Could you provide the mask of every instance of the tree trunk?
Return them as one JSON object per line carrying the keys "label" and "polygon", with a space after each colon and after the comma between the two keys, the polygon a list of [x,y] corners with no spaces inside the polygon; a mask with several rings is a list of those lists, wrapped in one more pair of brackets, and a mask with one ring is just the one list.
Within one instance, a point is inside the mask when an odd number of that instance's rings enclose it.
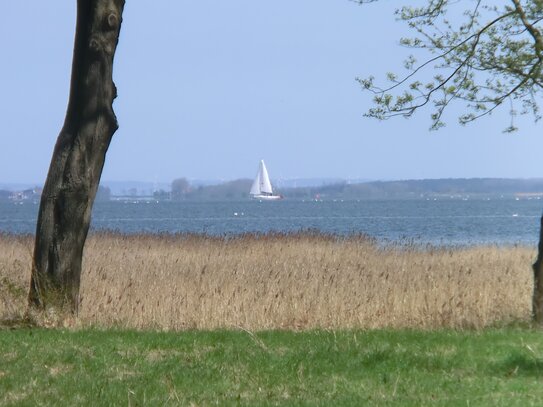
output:
{"label": "tree trunk", "polygon": [[83,249],[89,227],[92,208],[110,141],[118,126],[112,106],[117,91],[112,79],[113,60],[118,41],[124,5],[124,0],[77,0],[77,18],[69,100],[64,124],[56,143],[40,203],[36,233],[29,299],[30,306],[60,305],[76,312],[79,302],[79,290]]}
{"label": "tree trunk", "polygon": [[534,322],[539,325],[543,325],[543,256],[543,215],[541,219],[540,233],[538,249],[538,256],[534,264],[533,263],[534,280],[533,303],[532,304],[533,316]]}

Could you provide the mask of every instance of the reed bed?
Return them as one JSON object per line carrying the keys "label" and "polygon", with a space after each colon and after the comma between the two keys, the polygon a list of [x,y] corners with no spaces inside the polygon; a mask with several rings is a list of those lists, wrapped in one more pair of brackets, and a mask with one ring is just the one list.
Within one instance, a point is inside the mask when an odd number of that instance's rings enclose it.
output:
{"label": "reed bed", "polygon": [[[380,246],[361,236],[342,238],[313,233],[252,235],[224,238],[194,235],[122,235],[105,233],[90,236],[85,249],[79,315],[68,324],[79,326],[121,327],[168,330],[238,328],[251,330],[329,328],[480,328],[500,323],[530,319],[532,284],[531,266],[536,250],[524,247],[422,248],[408,245]],[[0,236],[0,320],[16,317],[24,314],[31,259],[32,237]]]}

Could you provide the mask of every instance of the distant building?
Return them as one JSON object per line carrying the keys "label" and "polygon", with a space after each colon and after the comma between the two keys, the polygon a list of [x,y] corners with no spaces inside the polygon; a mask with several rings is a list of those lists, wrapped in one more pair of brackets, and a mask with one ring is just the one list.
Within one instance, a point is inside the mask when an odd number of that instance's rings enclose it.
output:
{"label": "distant building", "polygon": [[9,197],[9,200],[13,202],[39,202],[42,192],[42,188],[36,187],[35,188],[23,190],[24,191],[12,191]]}

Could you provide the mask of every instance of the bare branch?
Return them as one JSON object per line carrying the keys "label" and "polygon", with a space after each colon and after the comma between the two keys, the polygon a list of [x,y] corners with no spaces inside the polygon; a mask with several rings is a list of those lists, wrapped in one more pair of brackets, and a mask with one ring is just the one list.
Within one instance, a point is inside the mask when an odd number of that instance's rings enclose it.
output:
{"label": "bare branch", "polygon": [[[414,67],[415,60],[411,55],[405,63],[410,72],[397,79],[397,75],[389,74],[390,86],[383,88],[376,86],[373,78],[358,80],[364,88],[374,94],[376,107],[369,110],[366,116],[384,119],[400,115],[411,116],[422,107],[433,104],[435,110],[432,114],[432,128],[440,127],[443,114],[453,101],[461,101],[466,104],[468,112],[460,117],[460,122],[464,124],[491,113],[507,99],[521,103],[523,107],[521,114],[532,111],[537,120],[539,116],[538,104],[534,95],[543,90],[543,36],[537,24],[543,20],[543,2],[536,1],[523,8],[520,0],[511,0],[513,6],[497,6],[489,0],[475,0],[473,8],[462,13],[468,20],[461,24],[452,24],[447,17],[449,7],[460,7],[461,2],[446,0],[427,0],[427,5],[417,8],[405,7],[396,12],[418,36],[401,40],[403,46],[429,51],[436,54]],[[431,68],[435,70],[450,70],[446,76],[436,75],[424,85],[418,79]],[[443,97],[433,99],[439,90],[443,90]],[[360,4],[373,2],[378,0],[356,0]],[[484,15],[488,20],[484,25],[478,22]]]}

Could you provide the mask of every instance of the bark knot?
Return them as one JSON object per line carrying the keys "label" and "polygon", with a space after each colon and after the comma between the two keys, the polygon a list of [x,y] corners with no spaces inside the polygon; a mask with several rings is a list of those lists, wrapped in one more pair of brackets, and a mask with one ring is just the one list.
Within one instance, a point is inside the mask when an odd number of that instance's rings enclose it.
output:
{"label": "bark knot", "polygon": [[107,23],[109,27],[109,28],[113,29],[117,28],[119,22],[118,19],[117,15],[113,13],[112,13],[107,16]]}
{"label": "bark knot", "polygon": [[100,44],[97,38],[91,38],[89,42],[89,47],[91,50],[98,51],[100,48]]}

